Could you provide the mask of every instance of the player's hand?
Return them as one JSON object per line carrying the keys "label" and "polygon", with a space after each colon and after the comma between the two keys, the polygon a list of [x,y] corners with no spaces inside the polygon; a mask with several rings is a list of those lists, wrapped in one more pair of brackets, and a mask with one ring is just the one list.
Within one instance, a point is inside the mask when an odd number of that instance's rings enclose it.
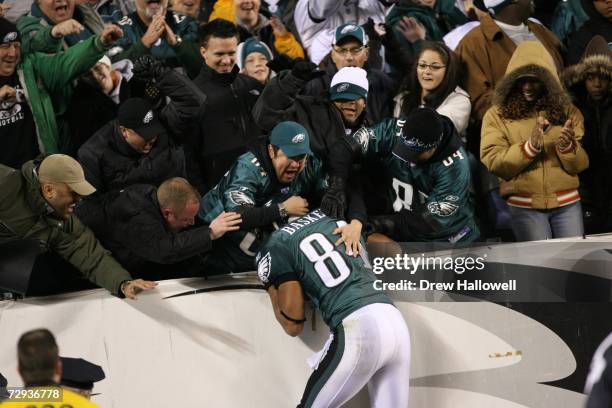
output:
{"label": "player's hand", "polygon": [[336,177],[332,176],[330,182],[330,186],[325,193],[322,199],[320,207],[325,214],[333,218],[340,219],[344,219],[345,215],[345,210],[347,206],[347,203],[345,191],[346,183],[341,177]]}
{"label": "player's hand", "polygon": [[133,73],[135,77],[145,82],[150,82],[154,81],[158,82],[162,80],[165,75],[169,70],[161,61],[150,55],[143,55],[134,62]]}
{"label": "player's hand", "polygon": [[307,200],[299,196],[293,196],[288,199],[281,204],[287,211],[289,216],[303,216],[309,212],[309,205]]}
{"label": "player's hand", "polygon": [[336,228],[333,232],[334,235],[340,234],[342,236],[335,242],[335,246],[340,246],[343,242],[345,245],[345,251],[346,255],[355,257],[359,256],[359,251],[361,235],[362,225],[360,221],[356,220],[352,220],[350,224],[346,224],[341,227]]}
{"label": "player's hand", "polygon": [[556,146],[559,151],[564,151],[571,147],[575,142],[575,134],[572,125],[571,119],[568,119],[565,123],[562,129],[558,140],[557,141]]}
{"label": "player's hand", "polygon": [[152,20],[147,29],[147,30],[141,39],[142,44],[147,48],[151,48],[160,38],[164,34],[166,26],[165,21],[165,16],[161,15],[156,15]]}
{"label": "player's hand", "polygon": [[136,295],[145,290],[151,290],[157,286],[157,282],[150,281],[146,281],[142,279],[137,279],[135,280],[128,281],[121,285],[121,291],[125,297],[134,300],[138,299]]}
{"label": "player's hand", "polygon": [[542,116],[538,116],[536,124],[533,129],[530,138],[530,143],[536,150],[540,150],[543,147],[544,129],[551,124]]}
{"label": "player's hand", "polygon": [[236,231],[239,229],[239,225],[242,221],[240,214],[233,212],[223,212],[212,221],[209,226],[211,239],[215,240],[221,237],[226,233],[232,231]]}
{"label": "player's hand", "polygon": [[16,89],[8,85],[5,85],[0,88],[0,102],[16,102],[17,98]]}
{"label": "player's hand", "polygon": [[121,28],[116,25],[110,24],[109,25],[105,25],[104,29],[100,36],[100,40],[104,46],[109,46],[113,44],[121,38],[123,37],[123,32]]}
{"label": "player's hand", "polygon": [[73,19],[70,19],[59,23],[52,28],[51,34],[55,39],[59,38],[73,34],[78,34],[82,32],[85,28],[80,23]]}

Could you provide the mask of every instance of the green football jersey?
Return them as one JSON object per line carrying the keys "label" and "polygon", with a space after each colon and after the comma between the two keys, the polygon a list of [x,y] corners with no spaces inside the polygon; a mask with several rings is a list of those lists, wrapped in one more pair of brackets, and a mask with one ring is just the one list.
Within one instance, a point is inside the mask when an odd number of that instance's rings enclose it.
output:
{"label": "green football jersey", "polygon": [[[307,196],[321,194],[327,187],[327,178],[323,170],[322,162],[314,156],[310,156],[303,171],[288,185],[281,185],[273,182],[272,177],[276,178],[275,174],[270,175],[256,156],[250,151],[240,156],[237,161],[214,188],[203,197],[199,216],[202,221],[208,224],[224,211],[235,211],[244,206],[264,207],[280,203],[292,196]],[[269,233],[266,229],[259,228],[248,231],[237,231],[227,233],[214,243],[212,255],[207,262],[207,274],[215,274],[252,270],[254,258],[259,248]],[[269,225],[269,230],[273,230],[273,225]]]}
{"label": "green football jersey", "polygon": [[372,271],[365,251],[358,257],[346,256],[344,244],[336,248],[334,244],[340,236],[332,234],[334,230],[345,223],[328,217],[320,210],[315,210],[274,232],[260,250],[256,258],[258,274],[264,284],[277,286],[286,281],[296,280],[300,282],[304,292],[316,307],[320,309],[324,321],[333,329],[347,316],[354,311],[369,304],[378,303],[393,303],[385,293],[374,289],[373,285],[376,278]]}

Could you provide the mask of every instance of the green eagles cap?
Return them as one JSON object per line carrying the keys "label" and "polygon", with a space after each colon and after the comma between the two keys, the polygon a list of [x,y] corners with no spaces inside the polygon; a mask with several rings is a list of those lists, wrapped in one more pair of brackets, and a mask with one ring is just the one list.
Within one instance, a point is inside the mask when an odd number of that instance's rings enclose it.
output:
{"label": "green eagles cap", "polygon": [[281,122],[274,127],[270,135],[270,144],[279,147],[289,157],[293,157],[307,154],[308,156],[313,154],[310,148],[309,137],[307,130],[304,127],[297,123],[292,121],[284,121],[286,122]]}
{"label": "green eagles cap", "polygon": [[347,38],[353,38],[359,42],[360,44],[365,45],[368,43],[368,39],[364,29],[360,26],[353,23],[347,23],[338,27],[335,32],[333,45],[336,45],[342,41]]}

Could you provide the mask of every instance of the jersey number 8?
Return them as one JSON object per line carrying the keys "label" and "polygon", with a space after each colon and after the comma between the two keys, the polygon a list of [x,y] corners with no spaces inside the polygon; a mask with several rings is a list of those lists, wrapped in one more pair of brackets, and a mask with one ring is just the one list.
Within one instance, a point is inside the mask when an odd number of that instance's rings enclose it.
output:
{"label": "jersey number 8", "polygon": [[305,254],[309,261],[314,264],[314,268],[317,273],[327,288],[335,287],[347,279],[351,271],[345,260],[339,252],[335,250],[334,246],[322,233],[313,233],[300,242],[300,250]]}

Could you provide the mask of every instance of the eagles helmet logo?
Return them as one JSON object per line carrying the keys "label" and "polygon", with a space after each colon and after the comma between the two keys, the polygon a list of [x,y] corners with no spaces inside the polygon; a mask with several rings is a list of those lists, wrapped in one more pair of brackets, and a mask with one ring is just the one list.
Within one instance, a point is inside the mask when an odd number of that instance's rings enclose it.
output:
{"label": "eagles helmet logo", "polygon": [[228,194],[230,199],[234,204],[242,206],[252,206],[255,204],[253,200],[246,193],[242,191],[230,191]]}
{"label": "eagles helmet logo", "polygon": [[258,275],[260,279],[263,283],[268,283],[268,279],[271,272],[271,256],[269,251],[266,255],[261,258],[258,262]]}
{"label": "eagles helmet logo", "polygon": [[143,123],[146,124],[148,124],[153,118],[153,114],[152,110],[149,110],[143,119]]}
{"label": "eagles helmet logo", "polygon": [[293,137],[291,141],[292,141],[292,143],[296,144],[301,142],[304,141],[305,137],[306,136],[302,133],[300,133]]}
{"label": "eagles helmet logo", "polygon": [[455,204],[445,201],[441,201],[437,202],[432,202],[427,205],[428,211],[432,214],[444,217],[447,217],[452,215],[458,210],[459,206]]}
{"label": "eagles helmet logo", "polygon": [[369,142],[371,135],[373,139],[373,132],[369,129],[365,127],[363,127],[359,129],[353,134],[353,138],[360,146],[363,154],[367,153]]}
{"label": "eagles helmet logo", "polygon": [[343,92],[347,90],[349,88],[350,84],[348,83],[343,83],[337,86],[336,92]]}
{"label": "eagles helmet logo", "polygon": [[359,28],[355,25],[348,25],[341,30],[341,34],[345,34],[347,33],[356,31]]}
{"label": "eagles helmet logo", "polygon": [[18,35],[17,32],[8,32],[4,37],[2,42],[4,43],[8,43],[12,42],[16,40]]}

